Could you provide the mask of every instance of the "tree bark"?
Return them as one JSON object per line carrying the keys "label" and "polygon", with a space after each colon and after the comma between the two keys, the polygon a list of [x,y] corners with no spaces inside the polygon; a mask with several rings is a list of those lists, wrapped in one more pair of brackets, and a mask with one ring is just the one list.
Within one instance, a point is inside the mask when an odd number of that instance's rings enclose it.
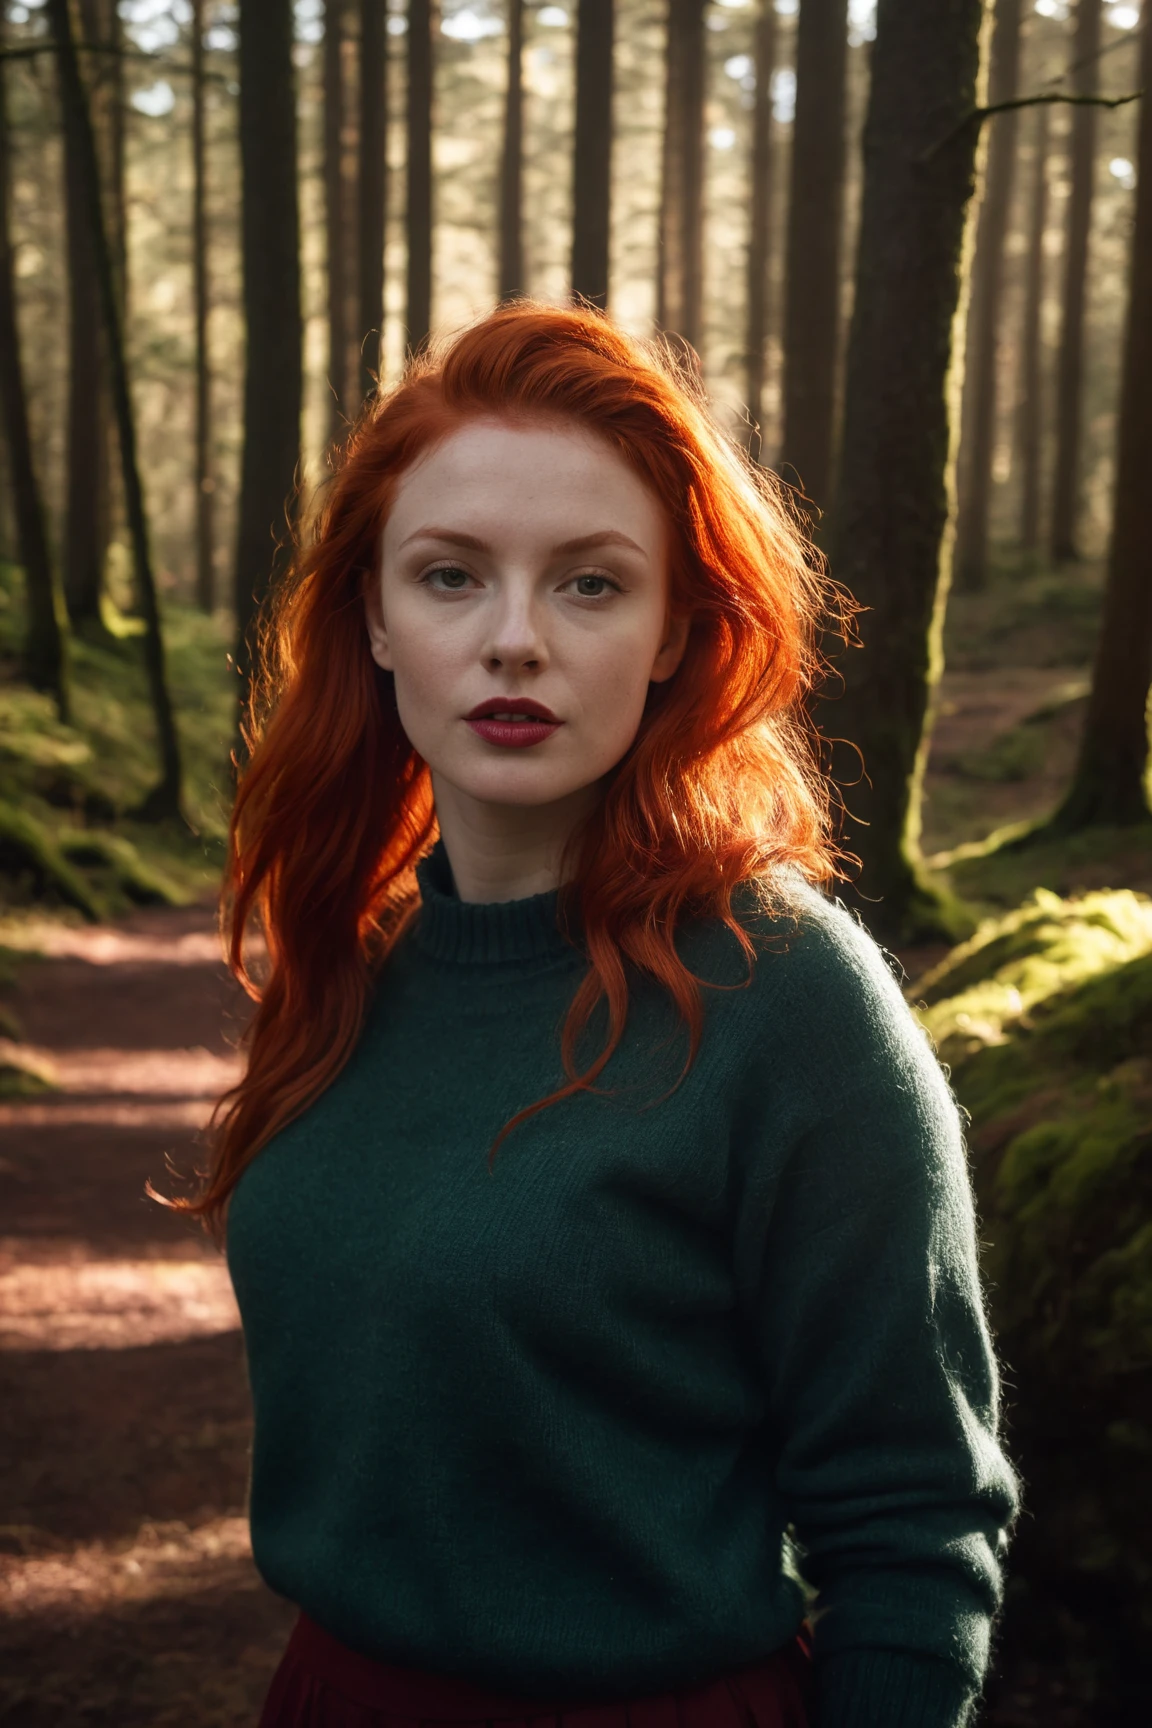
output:
{"label": "tree bark", "polygon": [[707,0],[667,0],[666,93],[658,266],[657,325],[698,350],[702,337],[703,261],[704,106],[706,61],[704,20]]}
{"label": "tree bark", "polygon": [[24,571],[27,599],[27,620],[23,656],[23,673],[32,687],[52,694],[60,721],[67,723],[71,718],[67,621],[63,594],[55,573],[48,544],[42,499],[36,474],[20,348],[11,237],[11,179],[6,68],[0,60],[0,396],[8,454],[19,558]]}
{"label": "tree bark", "polygon": [[126,108],[123,49],[124,45],[123,23],[119,14],[118,0],[106,0],[108,19],[106,37],[114,49],[108,70],[109,88],[108,142],[111,239],[122,321],[127,318],[127,231],[128,227],[126,189]]}
{"label": "tree bark", "polygon": [[573,235],[571,273],[572,293],[602,306],[607,306],[609,279],[614,27],[614,0],[579,0],[577,22],[574,160]]}
{"label": "tree bark", "polygon": [[[956,538],[956,581],[967,592],[985,587],[988,571],[989,525],[997,400],[997,355],[1001,324],[1004,243],[1007,231],[1017,146],[1018,111],[1011,109],[986,121],[987,133],[983,199],[978,221],[969,318],[958,479],[958,508]],[[1012,100],[1019,92],[1021,0],[996,0],[988,93],[989,104]]]}
{"label": "tree bark", "polygon": [[[1057,447],[1054,474],[1051,543],[1052,556],[1058,563],[1074,560],[1078,555],[1077,529],[1079,516],[1084,317],[1098,122],[1097,108],[1079,105],[1072,110],[1070,155],[1071,185],[1066,230],[1061,342],[1058,362],[1056,416]],[[1076,94],[1090,94],[1097,86],[1103,0],[1078,0],[1070,76],[1072,88]]]}
{"label": "tree bark", "polygon": [[329,439],[341,436],[348,399],[347,357],[349,344],[346,317],[348,293],[345,265],[347,218],[344,193],[343,142],[345,96],[343,58],[345,0],[324,0],[323,73],[323,166],[327,278]]}
{"label": "tree bark", "polygon": [[407,169],[407,319],[409,348],[416,353],[426,344],[431,328],[433,213],[432,149],[434,93],[434,43],[436,28],[436,0],[410,0],[408,12]]}
{"label": "tree bark", "polygon": [[941,930],[940,907],[924,886],[918,866],[920,788],[928,736],[927,715],[940,668],[942,619],[950,572],[949,514],[954,413],[953,352],[967,206],[973,189],[977,128],[961,123],[976,105],[983,0],[954,0],[925,7],[922,0],[880,0],[864,144],[865,171],[854,305],[847,358],[842,456],[833,518],[832,571],[866,609],[859,622],[864,650],[847,652],[841,661],[844,695],[821,706],[820,725],[835,744],[831,767],[846,791],[845,841],[862,859],[857,896],[874,931],[889,939]]}
{"label": "tree bark", "polygon": [[215,603],[213,514],[214,490],[211,455],[211,381],[207,337],[209,303],[208,294],[205,129],[206,84],[204,71],[203,0],[191,0],[192,55],[191,59],[192,103],[193,205],[192,229],[195,371],[196,596],[198,606],[210,615]]}
{"label": "tree bark", "polygon": [[252,665],[251,625],[274,576],[278,576],[288,561],[287,540],[294,517],[302,386],[302,350],[292,9],[278,0],[241,0],[239,11],[239,124],[242,188],[242,258],[246,348],[243,420],[244,436],[238,518],[235,595],[238,636],[236,656],[243,702]]}
{"label": "tree bark", "polygon": [[782,462],[793,468],[806,495],[823,511],[830,502],[840,328],[841,265],[845,153],[847,37],[846,0],[801,0],[796,36],[796,104],[792,146],[783,349],[784,358]]}
{"label": "tree bark", "polygon": [[1044,281],[1044,241],[1048,212],[1048,169],[1049,107],[1041,105],[1034,110],[1034,157],[1025,277],[1023,320],[1020,343],[1020,395],[1017,430],[1021,484],[1020,544],[1025,551],[1034,552],[1040,547],[1040,509],[1044,379],[1042,360],[1042,316]]}
{"label": "tree bark", "polygon": [[508,31],[507,72],[499,199],[499,235],[498,298],[504,302],[525,292],[525,274],[523,233],[523,0],[508,0]]}
{"label": "tree bark", "polygon": [[769,277],[773,210],[772,79],[776,67],[778,27],[775,0],[761,0],[754,41],[755,84],[750,169],[750,218],[747,263],[746,304],[746,392],[749,421],[750,448],[764,461],[763,421],[765,376],[765,350],[769,325],[770,297]]}
{"label": "tree bark", "polygon": [[90,222],[95,286],[102,313],[121,460],[123,487],[140,601],[145,620],[144,655],[157,731],[162,777],[134,813],[149,818],[172,816],[186,822],[182,808],[182,766],[179,742],[167,679],[157,593],[152,566],[147,520],[136,453],[135,427],[125,358],[113,256],[104,219],[96,141],[77,58],[68,0],[46,0],[46,11],[56,47],[64,128],[72,137],[72,149]]}
{"label": "tree bark", "polygon": [[1128,825],[1150,819],[1146,787],[1149,749],[1148,702],[1152,673],[1152,519],[1148,507],[1149,482],[1152,477],[1152,19],[1145,17],[1139,86],[1143,89],[1137,149],[1137,184],[1121,387],[1113,520],[1102,621],[1083,735],[1072,787],[1053,824],[1062,832],[1094,825]]}
{"label": "tree bark", "polygon": [[387,207],[387,126],[388,122],[386,0],[360,0],[360,61],[357,190],[358,319],[360,343],[359,395],[362,401],[376,390],[382,359],[382,336],[384,316],[385,242]]}
{"label": "tree bark", "polygon": [[[92,291],[96,268],[90,211],[86,208],[87,180],[77,128],[64,124],[65,216],[69,293],[69,363],[64,554],[64,588],[72,623],[101,623],[100,603],[108,536],[108,444],[104,405],[104,347],[99,301]],[[99,19],[92,0],[86,0],[79,10],[83,41],[92,42],[100,39]],[[98,181],[98,194],[102,199],[101,177]]]}

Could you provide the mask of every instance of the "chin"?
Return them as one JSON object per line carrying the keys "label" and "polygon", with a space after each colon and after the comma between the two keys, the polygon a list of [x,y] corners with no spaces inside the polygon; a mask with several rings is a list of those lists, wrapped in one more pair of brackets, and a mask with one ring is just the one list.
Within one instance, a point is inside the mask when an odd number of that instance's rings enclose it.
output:
{"label": "chin", "polygon": [[433,770],[444,781],[452,785],[458,793],[479,803],[525,808],[545,806],[576,797],[594,787],[601,775],[587,776],[557,773],[555,766],[542,762],[496,762],[458,773]]}

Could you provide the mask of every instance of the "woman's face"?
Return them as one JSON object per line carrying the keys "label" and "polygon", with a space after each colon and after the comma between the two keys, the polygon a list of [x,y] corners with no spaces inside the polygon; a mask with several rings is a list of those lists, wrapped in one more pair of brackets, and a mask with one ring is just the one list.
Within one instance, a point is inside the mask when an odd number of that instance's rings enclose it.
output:
{"label": "woman's face", "polygon": [[481,420],[463,426],[409,469],[400,482],[382,539],[381,574],[366,598],[368,632],[374,661],[394,674],[398,713],[409,740],[431,769],[438,801],[446,790],[488,804],[533,806],[569,799],[593,786],[623,757],[637,734],[650,682],[668,679],[681,661],[688,619],[670,618],[667,524],[655,497],[607,441],[564,423]]}

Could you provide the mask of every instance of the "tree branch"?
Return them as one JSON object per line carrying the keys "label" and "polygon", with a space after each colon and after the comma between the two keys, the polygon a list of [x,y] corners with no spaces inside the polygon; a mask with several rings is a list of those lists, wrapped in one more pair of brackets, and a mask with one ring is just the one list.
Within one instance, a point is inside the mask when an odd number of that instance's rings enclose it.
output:
{"label": "tree branch", "polygon": [[924,164],[972,125],[981,126],[985,120],[998,113],[1040,105],[1062,104],[1099,107],[1114,109],[1140,99],[1145,93],[1142,89],[1114,97],[1067,94],[1055,92],[1011,99],[981,107],[974,108],[966,115],[946,134],[921,154],[919,161]]}
{"label": "tree branch", "polygon": [[[75,45],[78,55],[96,54],[154,62],[164,58],[160,53],[132,48],[113,43],[79,43]],[[41,54],[54,55],[58,52],[56,42],[44,40],[21,45],[12,45],[0,48],[0,62],[12,60],[29,59]]]}

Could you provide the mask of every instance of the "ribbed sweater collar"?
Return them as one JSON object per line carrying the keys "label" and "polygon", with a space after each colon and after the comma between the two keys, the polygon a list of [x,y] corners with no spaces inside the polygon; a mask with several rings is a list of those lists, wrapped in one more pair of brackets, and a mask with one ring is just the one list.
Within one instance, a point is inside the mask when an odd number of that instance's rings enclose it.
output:
{"label": "ribbed sweater collar", "polygon": [[491,903],[464,902],[458,896],[442,840],[437,842],[432,852],[419,862],[416,871],[422,903],[414,938],[425,952],[441,961],[476,964],[554,959],[573,953],[572,945],[565,940],[557,922],[558,894],[555,890],[507,902]]}

